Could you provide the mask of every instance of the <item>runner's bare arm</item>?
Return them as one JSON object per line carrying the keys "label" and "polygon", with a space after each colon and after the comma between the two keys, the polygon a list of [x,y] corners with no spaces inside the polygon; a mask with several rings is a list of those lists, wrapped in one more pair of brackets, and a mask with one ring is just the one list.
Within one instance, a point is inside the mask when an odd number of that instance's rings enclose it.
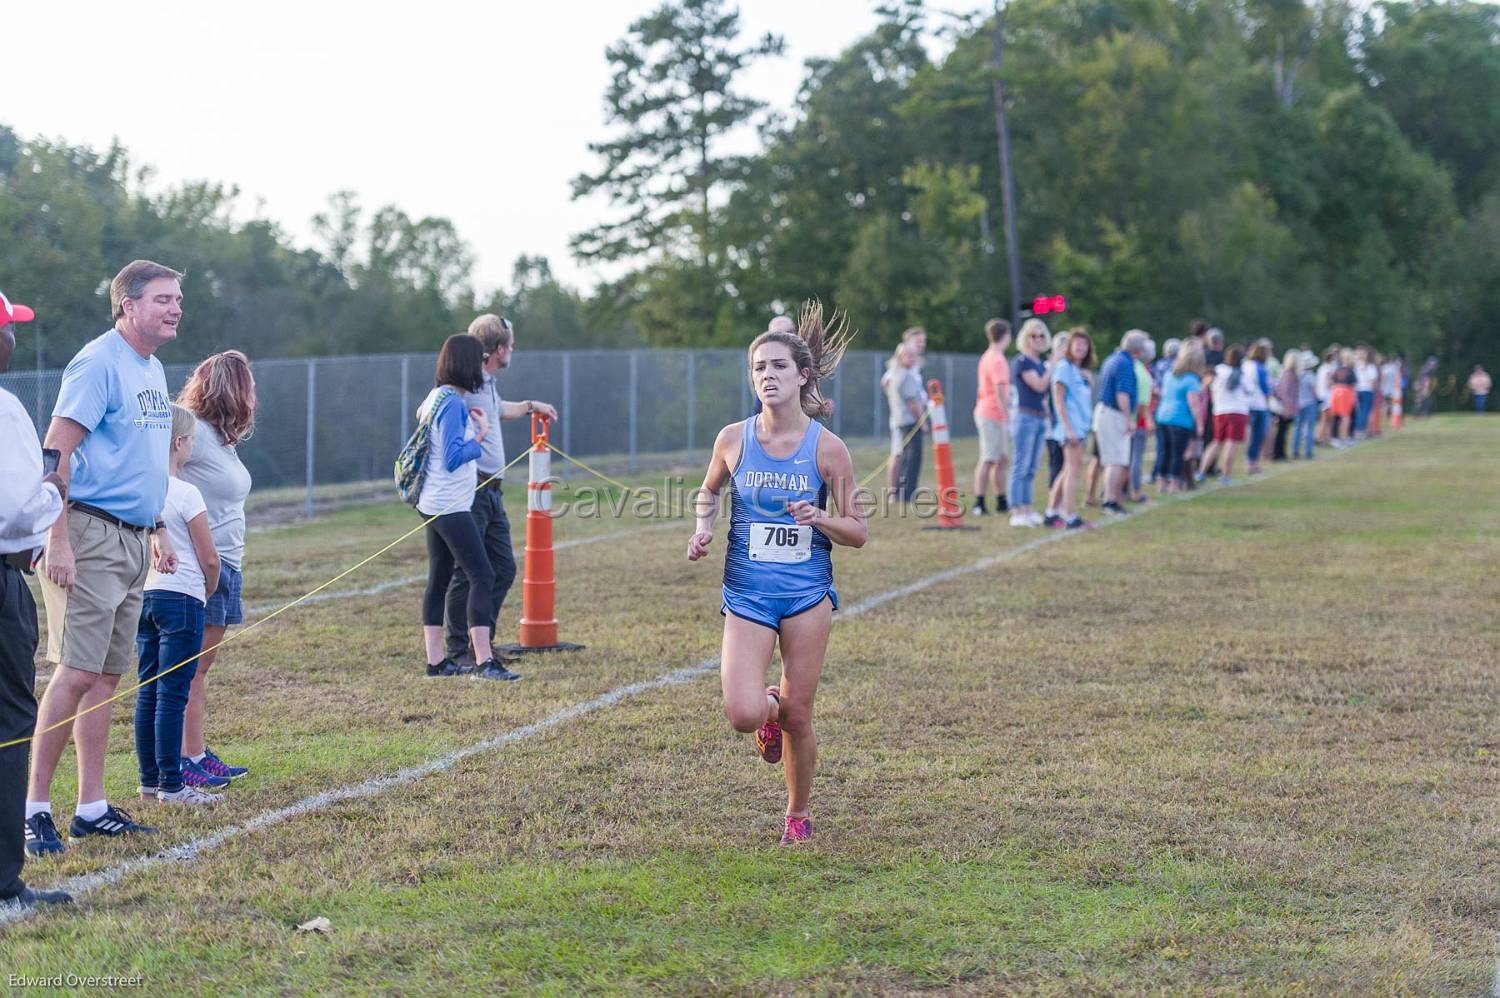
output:
{"label": "runner's bare arm", "polygon": [[851,457],[845,443],[831,432],[824,431],[820,436],[817,455],[819,472],[827,486],[832,504],[838,511],[837,516],[830,510],[823,510],[804,500],[789,503],[788,509],[798,524],[812,524],[832,542],[851,547],[862,547],[868,539],[868,526],[866,518],[866,503],[856,494],[858,487],[855,481]]}
{"label": "runner's bare arm", "polygon": [[713,452],[702,487],[694,493],[695,531],[689,542],[687,556],[689,561],[696,561],[705,555],[712,540],[712,532],[720,510],[719,496],[731,477],[733,466],[738,460],[741,443],[739,438],[740,424],[732,424],[721,429],[715,441]]}

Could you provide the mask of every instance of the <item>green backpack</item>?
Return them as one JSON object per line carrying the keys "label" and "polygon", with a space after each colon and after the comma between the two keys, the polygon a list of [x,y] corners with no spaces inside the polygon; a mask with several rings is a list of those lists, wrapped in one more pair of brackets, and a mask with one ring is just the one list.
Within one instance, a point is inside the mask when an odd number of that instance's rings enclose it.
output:
{"label": "green backpack", "polygon": [[440,392],[427,412],[420,418],[417,426],[397,456],[395,463],[395,480],[398,492],[403,501],[414,508],[418,505],[427,471],[430,448],[432,421],[448,396],[456,395],[455,390],[446,388]]}

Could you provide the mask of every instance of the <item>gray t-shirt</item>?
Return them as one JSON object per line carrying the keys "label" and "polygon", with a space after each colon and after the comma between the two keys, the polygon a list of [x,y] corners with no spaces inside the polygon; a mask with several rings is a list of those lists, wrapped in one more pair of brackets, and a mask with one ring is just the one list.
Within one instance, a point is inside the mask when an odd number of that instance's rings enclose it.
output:
{"label": "gray t-shirt", "polygon": [[500,412],[502,401],[496,380],[485,372],[483,386],[476,392],[467,393],[464,397],[465,407],[482,409],[488,420],[488,430],[484,440],[480,442],[481,454],[476,464],[481,481],[494,475],[507,465],[502,435],[500,428]]}
{"label": "gray t-shirt", "polygon": [[213,541],[222,561],[236,570],[241,570],[246,528],[245,501],[251,489],[251,475],[240,460],[234,445],[224,445],[214,427],[201,419],[195,419],[192,455],[179,471],[178,478],[199,488],[204,500]]}
{"label": "gray t-shirt", "polygon": [[919,416],[913,415],[908,403],[916,401],[920,407],[926,399],[918,369],[901,367],[891,373],[886,384],[887,401],[890,407],[889,425],[893,428],[909,426],[917,422]]}

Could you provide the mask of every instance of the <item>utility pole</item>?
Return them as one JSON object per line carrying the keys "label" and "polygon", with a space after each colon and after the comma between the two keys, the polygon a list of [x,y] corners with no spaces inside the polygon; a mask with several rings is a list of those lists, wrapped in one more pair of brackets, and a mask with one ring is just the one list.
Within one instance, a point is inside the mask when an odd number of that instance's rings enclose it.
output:
{"label": "utility pole", "polygon": [[1013,328],[1018,328],[1020,320],[1020,276],[1019,255],[1015,219],[1015,197],[1003,84],[1001,74],[1003,68],[1002,7],[996,2],[992,32],[994,77],[991,82],[998,139],[998,149],[1002,188],[1002,204],[1010,296],[1010,315]]}

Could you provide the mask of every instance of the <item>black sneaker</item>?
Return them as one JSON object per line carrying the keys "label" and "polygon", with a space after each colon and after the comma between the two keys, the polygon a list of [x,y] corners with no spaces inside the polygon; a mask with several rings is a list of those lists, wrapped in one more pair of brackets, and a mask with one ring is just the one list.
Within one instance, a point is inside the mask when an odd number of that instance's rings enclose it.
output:
{"label": "black sneaker", "polygon": [[516,681],[522,678],[519,674],[510,671],[503,665],[492,659],[481,664],[473,673],[480,678],[507,681]]}
{"label": "black sneaker", "polygon": [[0,899],[0,906],[29,907],[37,905],[68,904],[73,902],[73,897],[65,891],[57,890],[38,890],[28,887],[24,887],[19,894],[9,898]]}
{"label": "black sneaker", "polygon": [[29,855],[38,856],[63,853],[66,848],[61,840],[50,812],[43,811],[25,820],[25,850]]}
{"label": "black sneaker", "polygon": [[1066,522],[1062,516],[1055,514],[1045,516],[1042,522],[1043,526],[1049,528],[1060,528],[1064,527]]}
{"label": "black sneaker", "polygon": [[97,819],[87,820],[75,814],[70,826],[70,837],[75,839],[93,835],[103,835],[112,837],[128,834],[156,834],[158,829],[137,823],[125,812],[108,804],[105,813]]}
{"label": "black sneaker", "polygon": [[443,677],[464,675],[474,671],[470,667],[459,665],[451,659],[447,658],[435,665],[430,664],[426,666],[426,677]]}
{"label": "black sneaker", "polygon": [[1008,502],[1006,496],[1001,496],[996,499],[995,508],[995,512],[1000,513],[1004,513],[1009,511]]}
{"label": "black sneaker", "polygon": [[1122,515],[1128,513],[1123,505],[1116,501],[1111,500],[1103,503],[1101,508],[1106,512],[1117,515]]}

